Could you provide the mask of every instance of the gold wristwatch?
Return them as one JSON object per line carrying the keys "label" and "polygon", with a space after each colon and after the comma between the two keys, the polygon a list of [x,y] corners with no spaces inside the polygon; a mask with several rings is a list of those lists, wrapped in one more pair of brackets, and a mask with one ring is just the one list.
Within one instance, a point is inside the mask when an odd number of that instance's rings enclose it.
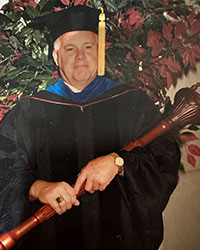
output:
{"label": "gold wristwatch", "polygon": [[114,158],[114,162],[115,164],[118,168],[118,174],[120,175],[122,172],[124,168],[123,169],[124,163],[123,157],[122,159],[117,153],[114,152],[109,154]]}

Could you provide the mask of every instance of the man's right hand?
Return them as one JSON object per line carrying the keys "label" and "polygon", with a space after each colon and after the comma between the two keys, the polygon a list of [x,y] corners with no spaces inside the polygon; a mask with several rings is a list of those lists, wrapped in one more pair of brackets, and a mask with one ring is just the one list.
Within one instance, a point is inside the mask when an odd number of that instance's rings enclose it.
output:
{"label": "man's right hand", "polygon": [[74,189],[68,183],[64,182],[48,182],[41,180],[36,180],[32,185],[30,189],[29,194],[30,199],[34,200],[39,199],[41,203],[48,204],[54,209],[57,214],[61,214],[72,207],[72,205],[78,206],[81,203],[76,199],[76,195]]}

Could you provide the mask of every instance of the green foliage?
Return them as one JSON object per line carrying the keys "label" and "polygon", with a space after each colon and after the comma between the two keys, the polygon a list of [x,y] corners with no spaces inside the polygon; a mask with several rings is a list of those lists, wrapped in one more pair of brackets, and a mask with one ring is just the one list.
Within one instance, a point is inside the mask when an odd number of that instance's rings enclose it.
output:
{"label": "green foliage", "polygon": [[20,97],[43,89],[57,81],[52,77],[52,73],[57,69],[49,53],[50,50],[47,32],[45,28],[41,29],[37,23],[38,17],[79,3],[96,7],[100,6],[104,8],[107,14],[107,30],[106,75],[112,78],[122,84],[126,83],[131,84],[138,88],[146,89],[153,98],[159,100],[160,104],[164,105],[167,99],[166,94],[167,88],[172,84],[176,84],[176,79],[191,68],[195,68],[196,63],[200,58],[200,48],[199,44],[200,22],[198,11],[190,6],[185,5],[184,0],[125,0],[121,1],[117,0],[95,0],[87,1],[73,0],[69,1],[65,0],[40,0],[38,4],[32,0],[10,1],[4,8],[4,15],[0,14],[0,95],[4,97],[17,93]]}

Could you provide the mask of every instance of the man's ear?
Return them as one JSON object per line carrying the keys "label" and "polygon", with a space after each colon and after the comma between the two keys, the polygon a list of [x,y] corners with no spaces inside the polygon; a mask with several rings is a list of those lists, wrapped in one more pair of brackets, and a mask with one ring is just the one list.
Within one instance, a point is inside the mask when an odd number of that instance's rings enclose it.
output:
{"label": "man's ear", "polygon": [[57,50],[54,49],[52,54],[54,61],[58,67],[57,56]]}

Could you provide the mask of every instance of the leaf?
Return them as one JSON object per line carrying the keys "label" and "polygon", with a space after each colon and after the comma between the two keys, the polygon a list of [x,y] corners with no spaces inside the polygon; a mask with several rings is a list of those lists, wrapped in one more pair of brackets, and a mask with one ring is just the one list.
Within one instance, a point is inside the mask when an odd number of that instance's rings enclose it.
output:
{"label": "leaf", "polygon": [[181,7],[177,6],[174,8],[175,13],[179,16],[184,15],[182,16],[186,16],[190,14],[190,11],[186,8]]}
{"label": "leaf", "polygon": [[37,45],[38,43],[39,45],[40,40],[41,42],[41,36],[42,38],[41,33],[38,29],[34,31],[33,34],[33,39]]}
{"label": "leaf", "polygon": [[190,154],[187,154],[187,159],[188,163],[190,163],[194,168],[196,165],[196,159],[194,158],[195,157]]}
{"label": "leaf", "polygon": [[181,67],[179,63],[175,60],[172,60],[174,59],[170,56],[171,57],[168,57],[166,61],[167,67],[168,67],[170,71],[175,73],[176,71],[176,73],[180,71],[181,71]]}
{"label": "leaf", "polygon": [[11,48],[9,43],[7,42],[3,42],[5,41],[0,40],[0,53],[5,57],[3,58],[10,57],[14,52],[15,51]]}
{"label": "leaf", "polygon": [[108,8],[109,9],[114,12],[116,12],[118,10],[117,6],[113,3],[111,3],[111,1],[106,0],[104,1],[106,5]]}
{"label": "leaf", "polygon": [[28,79],[28,80],[32,79],[35,75],[35,73],[31,71],[25,70],[27,71],[20,72],[20,74],[16,75],[16,78],[15,76],[14,81],[19,83],[20,85],[24,82],[20,82],[24,79]]}
{"label": "leaf", "polygon": [[189,63],[191,67],[194,67],[196,62],[196,56],[195,52],[192,48],[188,47],[183,54],[183,63],[185,64],[185,68]]}
{"label": "leaf", "polygon": [[183,54],[183,62],[185,66],[186,68],[190,62],[190,54],[189,49],[186,49],[184,53]]}
{"label": "leaf", "polygon": [[120,9],[126,6],[128,2],[128,0],[124,0],[126,1],[123,1],[119,4],[118,9]]}
{"label": "leaf", "polygon": [[155,42],[152,46],[152,56],[154,57],[158,56],[163,49],[164,48],[164,44],[160,42],[156,41],[158,42]]}
{"label": "leaf", "polygon": [[40,11],[42,10],[46,3],[46,0],[40,0],[37,6]]}
{"label": "leaf", "polygon": [[188,19],[190,23],[191,24],[192,24],[196,16],[194,8],[190,8],[191,10],[191,11],[189,15]]}
{"label": "leaf", "polygon": [[192,133],[190,132],[185,132],[180,135],[180,136],[183,140],[187,141],[191,141],[198,140],[198,137]]}
{"label": "leaf", "polygon": [[20,35],[21,36],[28,36],[32,34],[33,33],[33,29],[29,27],[24,27],[21,32]]}
{"label": "leaf", "polygon": [[171,23],[169,22],[168,24],[164,24],[162,29],[163,37],[169,42],[173,41],[172,40],[172,33],[173,27]]}
{"label": "leaf", "polygon": [[13,48],[16,50],[18,49],[20,43],[19,43],[18,39],[14,36],[10,36],[9,40]]}
{"label": "leaf", "polygon": [[188,149],[190,153],[196,156],[200,156],[200,147],[194,144],[192,144],[188,146]]}
{"label": "leaf", "polygon": [[200,19],[198,19],[194,21],[191,26],[191,34],[193,35],[200,31]]}
{"label": "leaf", "polygon": [[31,6],[26,6],[25,11],[31,18],[34,18],[38,16],[39,14],[38,10],[36,10],[38,9]]}
{"label": "leaf", "polygon": [[166,72],[167,84],[167,88],[168,90],[173,83],[173,80],[172,76],[170,72]]}
{"label": "leaf", "polygon": [[193,45],[191,48],[191,49],[194,53],[196,58],[200,58],[200,45]]}
{"label": "leaf", "polygon": [[24,69],[22,68],[18,69],[15,69],[11,71],[8,72],[6,76],[6,79],[12,80],[13,79],[17,76],[22,72],[23,72]]}
{"label": "leaf", "polygon": [[176,23],[175,26],[174,30],[175,36],[176,37],[181,36],[181,35],[186,33],[187,31],[187,29],[185,23],[182,21],[180,21]]}
{"label": "leaf", "polygon": [[166,67],[163,65],[162,64],[159,68],[160,75],[164,78],[166,77]]}
{"label": "leaf", "polygon": [[151,29],[150,29],[147,34],[147,46],[150,47],[154,46],[156,41],[157,42],[160,40],[161,36],[162,35],[158,32]]}
{"label": "leaf", "polygon": [[176,49],[180,49],[180,48],[182,44],[182,43],[181,39],[180,39],[176,37],[176,38],[172,40],[172,48]]}

